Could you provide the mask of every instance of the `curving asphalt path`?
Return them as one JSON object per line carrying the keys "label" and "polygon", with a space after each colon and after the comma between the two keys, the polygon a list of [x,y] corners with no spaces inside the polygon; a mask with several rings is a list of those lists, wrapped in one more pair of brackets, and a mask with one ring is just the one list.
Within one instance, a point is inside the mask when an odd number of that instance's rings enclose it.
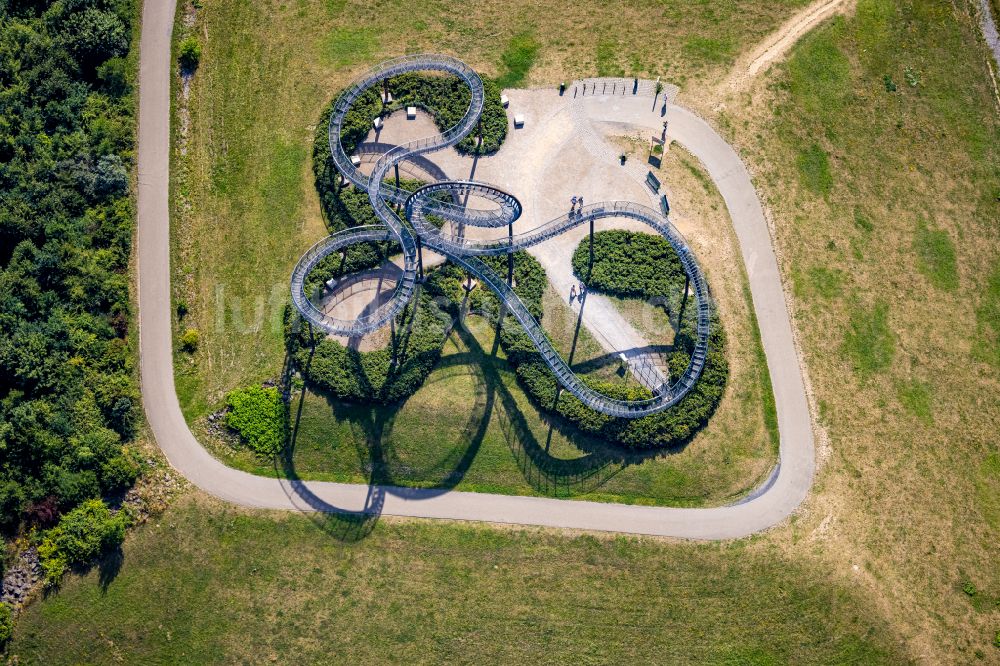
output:
{"label": "curving asphalt path", "polygon": [[[770,527],[786,518],[807,496],[814,472],[814,444],[807,401],[778,270],[760,203],[743,163],[729,145],[703,121],[679,107],[671,108],[671,134],[702,160],[726,201],[743,253],[774,390],[781,438],[779,471],[770,486],[760,495],[740,505],[703,509],[647,507],[542,498],[317,482],[302,482],[259,477],[227,467],[213,457],[197,442],[182,416],[174,385],[171,330],[169,231],[170,46],[176,0],[148,0],[144,3],[140,53],[140,92],[138,158],[138,265],[140,357],[143,402],[152,432],[170,463],[194,485],[221,499],[249,507],[309,511],[379,512],[385,515],[496,522],[701,539],[738,538]],[[586,107],[592,117],[600,113],[601,105],[597,98]],[[627,111],[638,125],[647,123],[635,110]]]}

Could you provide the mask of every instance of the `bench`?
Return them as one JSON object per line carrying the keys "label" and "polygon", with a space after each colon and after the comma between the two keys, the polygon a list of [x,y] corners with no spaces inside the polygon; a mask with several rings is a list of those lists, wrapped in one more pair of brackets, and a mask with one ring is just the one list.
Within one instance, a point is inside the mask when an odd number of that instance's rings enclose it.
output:
{"label": "bench", "polygon": [[509,105],[509,100],[506,94],[501,94],[500,99],[501,103],[504,108],[507,108]]}
{"label": "bench", "polygon": [[646,179],[646,183],[651,189],[654,193],[658,193],[660,186],[660,182],[654,174],[650,171],[647,175]]}
{"label": "bench", "polygon": [[660,200],[660,204],[661,210],[665,216],[669,216],[670,208],[669,203],[666,195],[661,195]]}
{"label": "bench", "polygon": [[514,128],[520,128],[524,126],[525,120],[524,116],[521,114],[514,114]]}
{"label": "bench", "polygon": [[406,110],[406,114],[407,118],[411,120],[416,118],[417,110],[416,106],[408,106]]}
{"label": "bench", "polygon": [[373,127],[376,131],[379,130],[382,124],[382,120],[381,117],[375,117],[372,123]]}
{"label": "bench", "polygon": [[361,158],[359,156],[355,155],[351,157],[351,161],[352,165],[356,167],[360,166],[361,162]]}

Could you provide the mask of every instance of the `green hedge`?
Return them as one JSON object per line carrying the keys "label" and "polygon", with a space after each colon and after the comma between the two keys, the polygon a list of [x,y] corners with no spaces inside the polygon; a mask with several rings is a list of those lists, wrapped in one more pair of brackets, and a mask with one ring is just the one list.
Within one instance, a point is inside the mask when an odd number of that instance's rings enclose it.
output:
{"label": "green hedge", "polygon": [[227,412],[225,417],[226,425],[239,434],[242,440],[255,452],[265,457],[279,453],[284,446],[287,418],[286,406],[277,388],[265,388],[258,385],[231,391],[226,397]]}
{"label": "green hedge", "polygon": [[[402,109],[407,106],[417,106],[429,111],[442,131],[451,127],[464,115],[469,103],[469,91],[457,78],[409,74],[391,78],[388,85],[394,100],[390,110]],[[330,154],[328,130],[334,100],[323,111],[314,136],[313,153],[313,165],[316,185],[324,211],[332,224],[343,217],[343,212],[337,204],[337,172]],[[466,154],[491,154],[499,149],[506,137],[507,129],[507,115],[501,103],[499,87],[484,77],[485,105],[481,120],[483,143],[477,148],[478,139],[475,132],[457,145],[457,151]],[[380,89],[373,88],[366,91],[355,103],[346,115],[341,135],[341,140],[346,152],[351,155],[371,130],[373,120],[381,112]],[[344,228],[331,224],[333,229]],[[375,216],[369,207],[369,215]]]}
{"label": "green hedge", "polygon": [[[308,383],[341,399],[369,403],[391,404],[403,401],[418,389],[439,360],[444,343],[449,332],[456,302],[445,297],[446,289],[439,285],[441,271],[436,270],[429,274],[427,282],[396,319],[394,340],[384,348],[365,352],[351,349],[305,326],[289,326],[287,332],[290,353]],[[311,335],[318,338],[313,349]]]}
{"label": "green hedge", "polygon": [[594,266],[590,267],[590,244],[587,239],[580,243],[573,254],[572,263],[575,274],[589,286],[599,291],[624,297],[652,298],[657,297],[671,298],[682,294],[685,278],[683,266],[677,254],[667,240],[658,235],[621,230],[610,230],[594,233]]}
{"label": "green hedge", "polygon": [[[523,386],[538,406],[550,413],[554,411],[584,432],[635,449],[672,447],[685,443],[706,423],[721,399],[728,376],[724,333],[714,312],[710,330],[710,349],[702,376],[692,391],[676,406],[662,413],[638,419],[618,419],[593,411],[568,392],[562,391],[556,404],[557,382],[526,334],[512,318],[505,318],[501,332],[501,343]],[[595,260],[591,276],[603,276],[602,285],[607,292],[645,297],[665,297],[668,303],[679,302],[685,274],[674,269],[680,264],[676,254],[666,241],[656,236],[617,231],[595,233]],[[527,253],[517,253],[515,257],[515,290],[535,316],[541,320],[541,301],[547,279],[543,267]],[[695,341],[696,307],[687,307],[675,339],[675,350],[667,356],[672,376],[678,376],[688,365]],[[643,386],[630,386],[585,377],[584,381],[595,390],[618,399],[637,400],[653,397]],[[499,307],[492,293],[478,290],[472,304],[488,316],[494,316]],[[582,255],[584,269],[589,262],[589,243],[584,239],[574,254],[574,268]],[[485,259],[500,275],[506,275],[506,257]],[[625,241],[633,252],[616,250],[612,243]],[[634,283],[642,284],[644,290],[636,293]],[[587,287],[598,289],[592,281]]]}

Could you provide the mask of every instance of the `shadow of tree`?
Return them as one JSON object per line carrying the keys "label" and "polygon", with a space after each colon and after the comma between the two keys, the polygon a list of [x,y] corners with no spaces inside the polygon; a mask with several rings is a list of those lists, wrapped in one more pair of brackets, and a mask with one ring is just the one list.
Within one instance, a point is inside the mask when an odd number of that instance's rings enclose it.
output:
{"label": "shadow of tree", "polygon": [[120,545],[102,555],[103,556],[97,561],[99,585],[103,594],[106,594],[108,588],[117,577],[121,570],[124,563],[124,552]]}

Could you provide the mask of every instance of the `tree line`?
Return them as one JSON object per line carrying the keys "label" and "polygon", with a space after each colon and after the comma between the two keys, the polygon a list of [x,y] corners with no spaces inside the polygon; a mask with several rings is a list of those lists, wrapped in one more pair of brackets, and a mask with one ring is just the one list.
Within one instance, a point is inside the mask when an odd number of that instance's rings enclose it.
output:
{"label": "tree line", "polygon": [[[131,0],[0,0],[0,526],[8,536],[29,527],[54,528],[46,549],[51,557],[72,565],[85,550],[70,537],[113,519],[93,503],[119,495],[133,484],[141,467],[129,447],[141,412],[133,365],[128,273],[135,206],[130,193],[134,154],[134,62],[130,56],[135,8]],[[108,530],[118,541],[121,530]]]}

